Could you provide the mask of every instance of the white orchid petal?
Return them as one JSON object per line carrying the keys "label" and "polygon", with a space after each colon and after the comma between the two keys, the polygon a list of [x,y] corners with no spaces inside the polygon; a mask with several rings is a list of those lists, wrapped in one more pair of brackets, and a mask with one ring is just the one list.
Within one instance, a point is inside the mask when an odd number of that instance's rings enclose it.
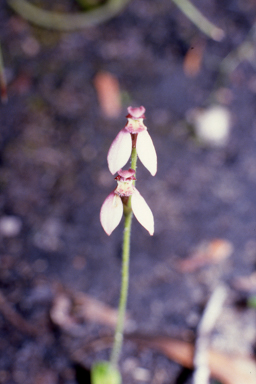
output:
{"label": "white orchid petal", "polygon": [[116,137],[111,145],[107,156],[108,164],[109,169],[112,174],[114,174],[119,170],[126,164],[130,157],[132,149],[132,142],[131,135],[126,129],[122,129]]}
{"label": "white orchid petal", "polygon": [[100,215],[100,221],[103,228],[108,235],[110,235],[120,222],[123,214],[123,204],[121,198],[113,192],[105,199],[105,200],[101,208]]}
{"label": "white orchid petal", "polygon": [[157,157],[154,145],[152,140],[147,130],[142,132],[138,133],[137,141],[136,145],[138,156],[140,160],[153,176],[156,174],[157,170]]}
{"label": "white orchid petal", "polygon": [[145,200],[140,194],[138,190],[135,187],[135,190],[131,198],[131,204],[132,210],[136,218],[140,223],[150,234],[151,235],[153,235],[154,231],[154,220],[152,212]]}

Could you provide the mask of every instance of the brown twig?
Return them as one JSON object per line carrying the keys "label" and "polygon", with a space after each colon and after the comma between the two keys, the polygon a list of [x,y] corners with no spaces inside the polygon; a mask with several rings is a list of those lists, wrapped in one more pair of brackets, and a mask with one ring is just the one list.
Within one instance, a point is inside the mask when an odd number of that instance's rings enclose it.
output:
{"label": "brown twig", "polygon": [[0,311],[7,321],[11,324],[16,328],[22,332],[29,335],[34,336],[38,335],[38,328],[28,322],[13,308],[2,293],[0,291]]}

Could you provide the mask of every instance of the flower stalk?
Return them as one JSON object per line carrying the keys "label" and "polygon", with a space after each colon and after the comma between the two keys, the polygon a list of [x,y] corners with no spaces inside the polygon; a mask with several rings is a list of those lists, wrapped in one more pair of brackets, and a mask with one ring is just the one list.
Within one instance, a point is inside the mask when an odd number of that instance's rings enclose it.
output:
{"label": "flower stalk", "polygon": [[[131,228],[133,213],[131,207],[131,195],[128,200],[127,206],[130,211],[125,215],[124,230],[123,239],[122,262],[122,278],[120,296],[118,312],[118,317],[117,324],[115,332],[113,349],[111,354],[110,363],[115,367],[117,366],[123,341],[123,334],[127,302],[129,282],[129,271],[130,249],[130,244]],[[136,172],[137,160],[137,153],[136,148],[133,148],[131,158],[131,168]],[[135,179],[133,183],[135,186]]]}

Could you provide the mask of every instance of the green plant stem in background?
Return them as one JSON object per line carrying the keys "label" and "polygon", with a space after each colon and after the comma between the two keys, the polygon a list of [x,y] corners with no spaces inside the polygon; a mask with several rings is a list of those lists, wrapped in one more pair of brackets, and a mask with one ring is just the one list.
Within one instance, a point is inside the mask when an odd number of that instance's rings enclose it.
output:
{"label": "green plant stem in background", "polygon": [[75,0],[79,5],[81,8],[82,9],[86,11],[86,10],[90,10],[91,8],[99,6],[101,1],[99,0]]}
{"label": "green plant stem in background", "polygon": [[[71,31],[83,28],[97,24],[107,20],[119,13],[123,7],[127,4],[129,0],[108,0],[105,4],[87,11],[88,12],[79,12],[72,14],[45,10],[32,4],[26,0],[8,0],[9,6],[21,16],[32,23],[39,26],[50,29],[64,31]],[[181,11],[205,34],[209,37],[217,41],[221,41],[225,34],[223,30],[217,27],[211,22],[188,0],[172,0]],[[85,0],[75,0],[82,5],[86,4]]]}
{"label": "green plant stem in background", "polygon": [[209,37],[217,41],[221,41],[224,38],[225,34],[223,30],[217,27],[204,16],[189,0],[172,0],[181,11],[205,34]]}
{"label": "green plant stem in background", "polygon": [[[128,208],[130,208],[128,212],[125,216],[122,257],[122,277],[120,297],[118,312],[118,317],[117,324],[115,332],[113,349],[111,355],[110,362],[113,367],[117,366],[122,345],[123,341],[123,334],[125,318],[127,299],[128,294],[129,278],[129,270],[130,248],[130,239],[132,219],[133,214],[131,208],[131,195],[128,200]],[[137,159],[137,153],[136,148],[133,148],[131,158],[131,168],[136,171]],[[135,186],[135,180],[134,183]]]}
{"label": "green plant stem in background", "polygon": [[71,14],[44,10],[32,4],[25,0],[8,0],[9,6],[21,16],[32,23],[39,26],[50,29],[64,31],[69,31],[81,29],[90,26],[94,25],[109,19],[118,13],[126,4],[130,0],[108,0],[106,4],[98,7],[87,12],[79,12]]}

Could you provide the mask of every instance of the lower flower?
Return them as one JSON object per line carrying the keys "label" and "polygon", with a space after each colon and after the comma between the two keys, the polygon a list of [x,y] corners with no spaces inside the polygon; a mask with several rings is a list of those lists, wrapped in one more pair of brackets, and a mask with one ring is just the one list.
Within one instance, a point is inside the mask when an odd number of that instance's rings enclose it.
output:
{"label": "lower flower", "polygon": [[134,175],[135,171],[131,169],[127,171],[120,170],[117,177],[116,177],[118,184],[117,188],[106,198],[101,208],[100,215],[100,220],[103,228],[108,235],[110,235],[120,222],[123,215],[123,206],[122,197],[131,196],[131,207],[134,214],[136,218],[144,228],[148,231],[151,236],[154,232],[154,220],[152,212],[145,200],[141,195],[137,189],[132,184],[135,179]]}

